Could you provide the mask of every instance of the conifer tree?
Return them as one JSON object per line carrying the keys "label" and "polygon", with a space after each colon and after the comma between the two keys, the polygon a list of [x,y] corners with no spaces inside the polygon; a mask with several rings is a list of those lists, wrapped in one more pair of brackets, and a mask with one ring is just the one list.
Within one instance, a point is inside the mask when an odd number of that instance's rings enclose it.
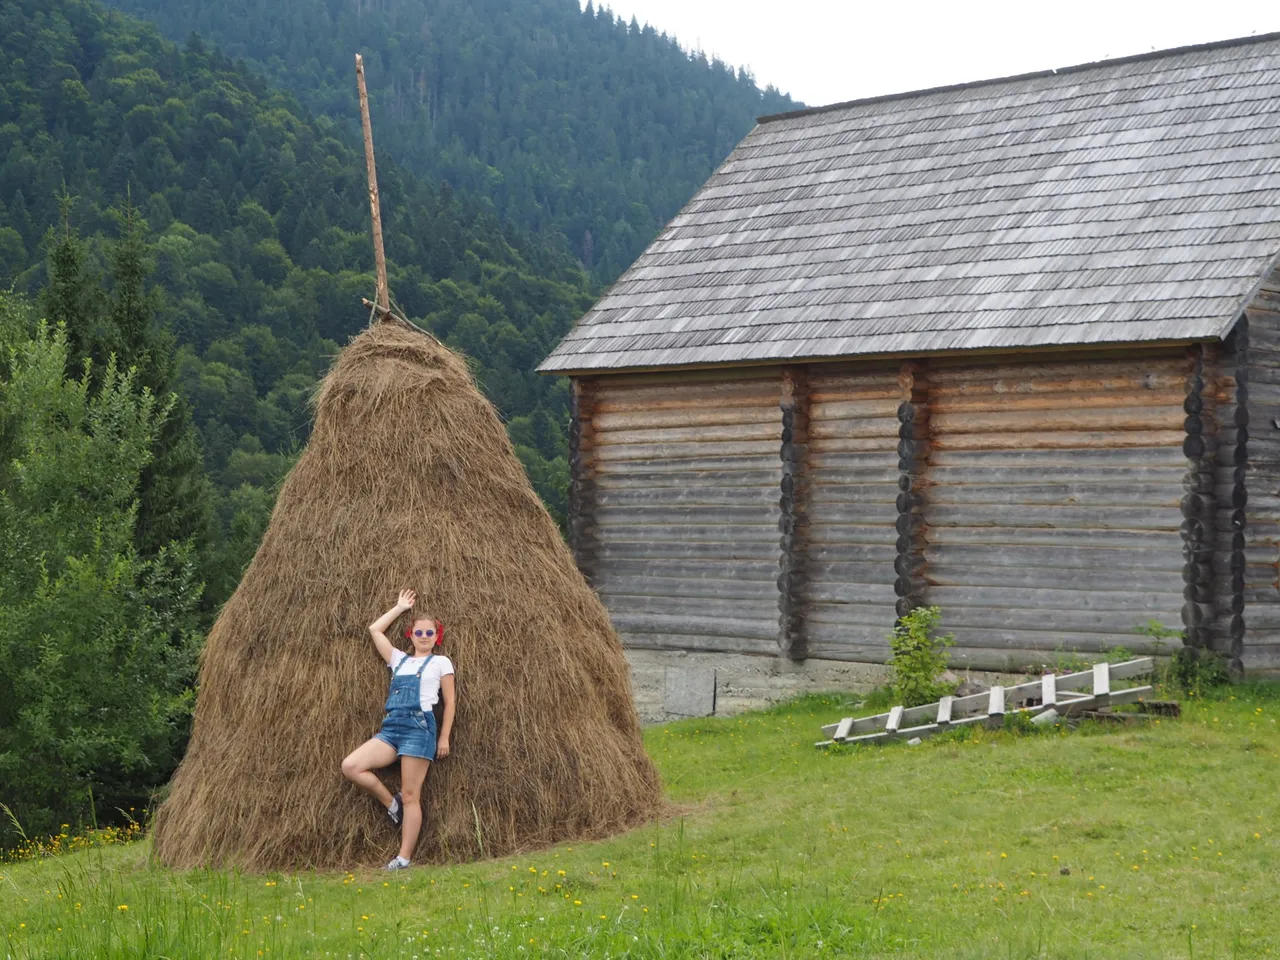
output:
{"label": "conifer tree", "polygon": [[96,369],[103,369],[109,351],[101,321],[99,278],[90,270],[85,245],[71,224],[71,214],[74,198],[64,190],[59,200],[62,225],[60,233],[51,228],[46,237],[48,252],[48,280],[40,298],[44,316],[51,325],[64,324],[66,329],[68,374],[77,377],[82,371],[85,359],[92,359]]}
{"label": "conifer tree", "polygon": [[8,217],[9,225],[19,232],[20,236],[31,245],[39,238],[34,232],[35,228],[22,190],[18,188],[15,192],[8,205]]}
{"label": "conifer tree", "polygon": [[209,549],[213,524],[213,491],[204,469],[199,441],[191,419],[189,404],[174,390],[175,366],[173,336],[159,327],[155,319],[158,307],[156,292],[147,288],[148,269],[145,225],[127,195],[120,218],[120,236],[111,249],[110,257],[114,286],[108,303],[112,348],[122,368],[135,367],[139,387],[150,390],[170,411],[157,430],[152,447],[152,458],[142,473],[139,492],[139,508],[135,540],[141,556],[152,557],[171,542],[191,541],[202,556]]}
{"label": "conifer tree", "polygon": [[138,367],[143,379],[142,384],[160,395],[169,389],[168,381],[159,382],[151,372],[160,373],[165,359],[156,355],[156,348],[166,346],[155,342],[159,339],[153,325],[156,306],[154,292],[147,289],[146,283],[149,272],[146,260],[145,222],[141,220],[131,202],[131,195],[127,195],[120,216],[120,236],[111,253],[111,263],[114,285],[110,306],[110,317],[115,337],[114,346],[123,364]]}

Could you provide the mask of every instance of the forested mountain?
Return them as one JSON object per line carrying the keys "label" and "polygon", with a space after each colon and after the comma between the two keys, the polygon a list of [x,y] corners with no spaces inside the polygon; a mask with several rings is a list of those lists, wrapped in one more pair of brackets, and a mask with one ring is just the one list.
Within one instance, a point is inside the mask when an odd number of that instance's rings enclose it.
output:
{"label": "forested mountain", "polygon": [[[132,223],[139,300],[130,310],[176,338],[173,379],[199,432],[221,523],[221,574],[207,576],[214,601],[224,597],[253,549],[274,497],[273,489],[307,434],[311,388],[347,336],[368,321],[359,300],[373,291],[364,165],[358,141],[343,124],[309,116],[290,96],[271,88],[265,79],[194,39],[183,48],[164,40],[154,27],[86,0],[5,0],[0,5],[0,287],[13,283],[57,314],[108,345],[119,340],[119,248]],[[534,366],[593,299],[587,276],[571,256],[515,236],[493,216],[385,160],[379,165],[392,292],[406,312],[468,355],[491,398],[510,419],[511,434],[536,486],[555,510],[564,494],[567,393],[565,382],[535,375]],[[50,286],[49,267],[70,243],[84,262]]]}
{"label": "forested mountain", "polygon": [[[38,831],[144,802],[182,755],[200,637],[257,547],[279,484],[308,435],[312,389],[348,336],[369,321],[359,301],[374,291],[365,176],[351,92],[351,48],[364,44],[376,95],[384,224],[392,294],[403,312],[462,352],[501,413],[531,480],[554,514],[564,511],[568,383],[533,370],[599,291],[598,278],[615,275],[704,178],[760,112],[790,105],[723,66],[685,55],[672,41],[562,0],[292,0],[146,6],[173,31],[184,11],[228,48],[257,60],[233,59],[196,35],[174,44],[154,26],[92,0],[0,0],[0,780],[26,825]],[[14,841],[16,822],[0,822],[0,849]],[[272,85],[272,79],[293,85],[304,102]]]}
{"label": "forested mountain", "polygon": [[233,57],[246,57],[312,109],[349,125],[355,122],[353,53],[365,54],[378,148],[421,174],[490,201],[499,215],[534,233],[556,233],[601,281],[611,281],[625,268],[749,130],[756,116],[798,106],[772,88],[761,91],[750,76],[698,53],[686,54],[674,39],[574,0],[217,0],[110,0],[116,6],[156,22],[167,35],[180,41],[194,30]]}

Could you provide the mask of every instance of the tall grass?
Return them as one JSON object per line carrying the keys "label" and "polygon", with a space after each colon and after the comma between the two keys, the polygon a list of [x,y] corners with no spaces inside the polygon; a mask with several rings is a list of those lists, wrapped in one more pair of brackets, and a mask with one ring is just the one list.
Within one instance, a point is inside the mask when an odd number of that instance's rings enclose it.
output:
{"label": "tall grass", "polygon": [[470,866],[413,869],[406,874],[246,875],[228,871],[172,872],[154,865],[146,841],[0,867],[0,932],[6,957],[85,957],[630,957],[634,958],[863,957],[1262,957],[1280,954],[1280,925],[1274,909],[1280,803],[1272,775],[1280,758],[1280,688],[1263,686],[1189,702],[1182,721],[1160,720],[1138,729],[1085,728],[1074,733],[974,730],[961,739],[819,753],[811,747],[820,726],[845,710],[835,699],[810,698],[770,712],[651,728],[646,741],[682,814],[604,843],[558,848]]}

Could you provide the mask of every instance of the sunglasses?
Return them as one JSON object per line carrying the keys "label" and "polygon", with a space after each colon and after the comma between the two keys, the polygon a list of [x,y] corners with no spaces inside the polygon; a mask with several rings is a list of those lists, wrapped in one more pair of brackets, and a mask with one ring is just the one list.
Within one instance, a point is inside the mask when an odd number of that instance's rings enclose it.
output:
{"label": "sunglasses", "polygon": [[437,621],[438,626],[435,628],[418,628],[411,630],[405,630],[404,635],[406,639],[412,638],[423,639],[432,639],[436,645],[442,644],[443,638],[444,626]]}

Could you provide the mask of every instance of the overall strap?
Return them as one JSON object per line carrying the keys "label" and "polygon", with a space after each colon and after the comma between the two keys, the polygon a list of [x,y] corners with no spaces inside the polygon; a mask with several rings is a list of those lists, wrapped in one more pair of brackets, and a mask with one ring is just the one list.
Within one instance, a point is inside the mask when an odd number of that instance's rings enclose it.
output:
{"label": "overall strap", "polygon": [[435,654],[434,653],[429,655],[426,659],[420,666],[415,675],[415,679],[420,680],[422,674],[429,662],[434,658]]}

